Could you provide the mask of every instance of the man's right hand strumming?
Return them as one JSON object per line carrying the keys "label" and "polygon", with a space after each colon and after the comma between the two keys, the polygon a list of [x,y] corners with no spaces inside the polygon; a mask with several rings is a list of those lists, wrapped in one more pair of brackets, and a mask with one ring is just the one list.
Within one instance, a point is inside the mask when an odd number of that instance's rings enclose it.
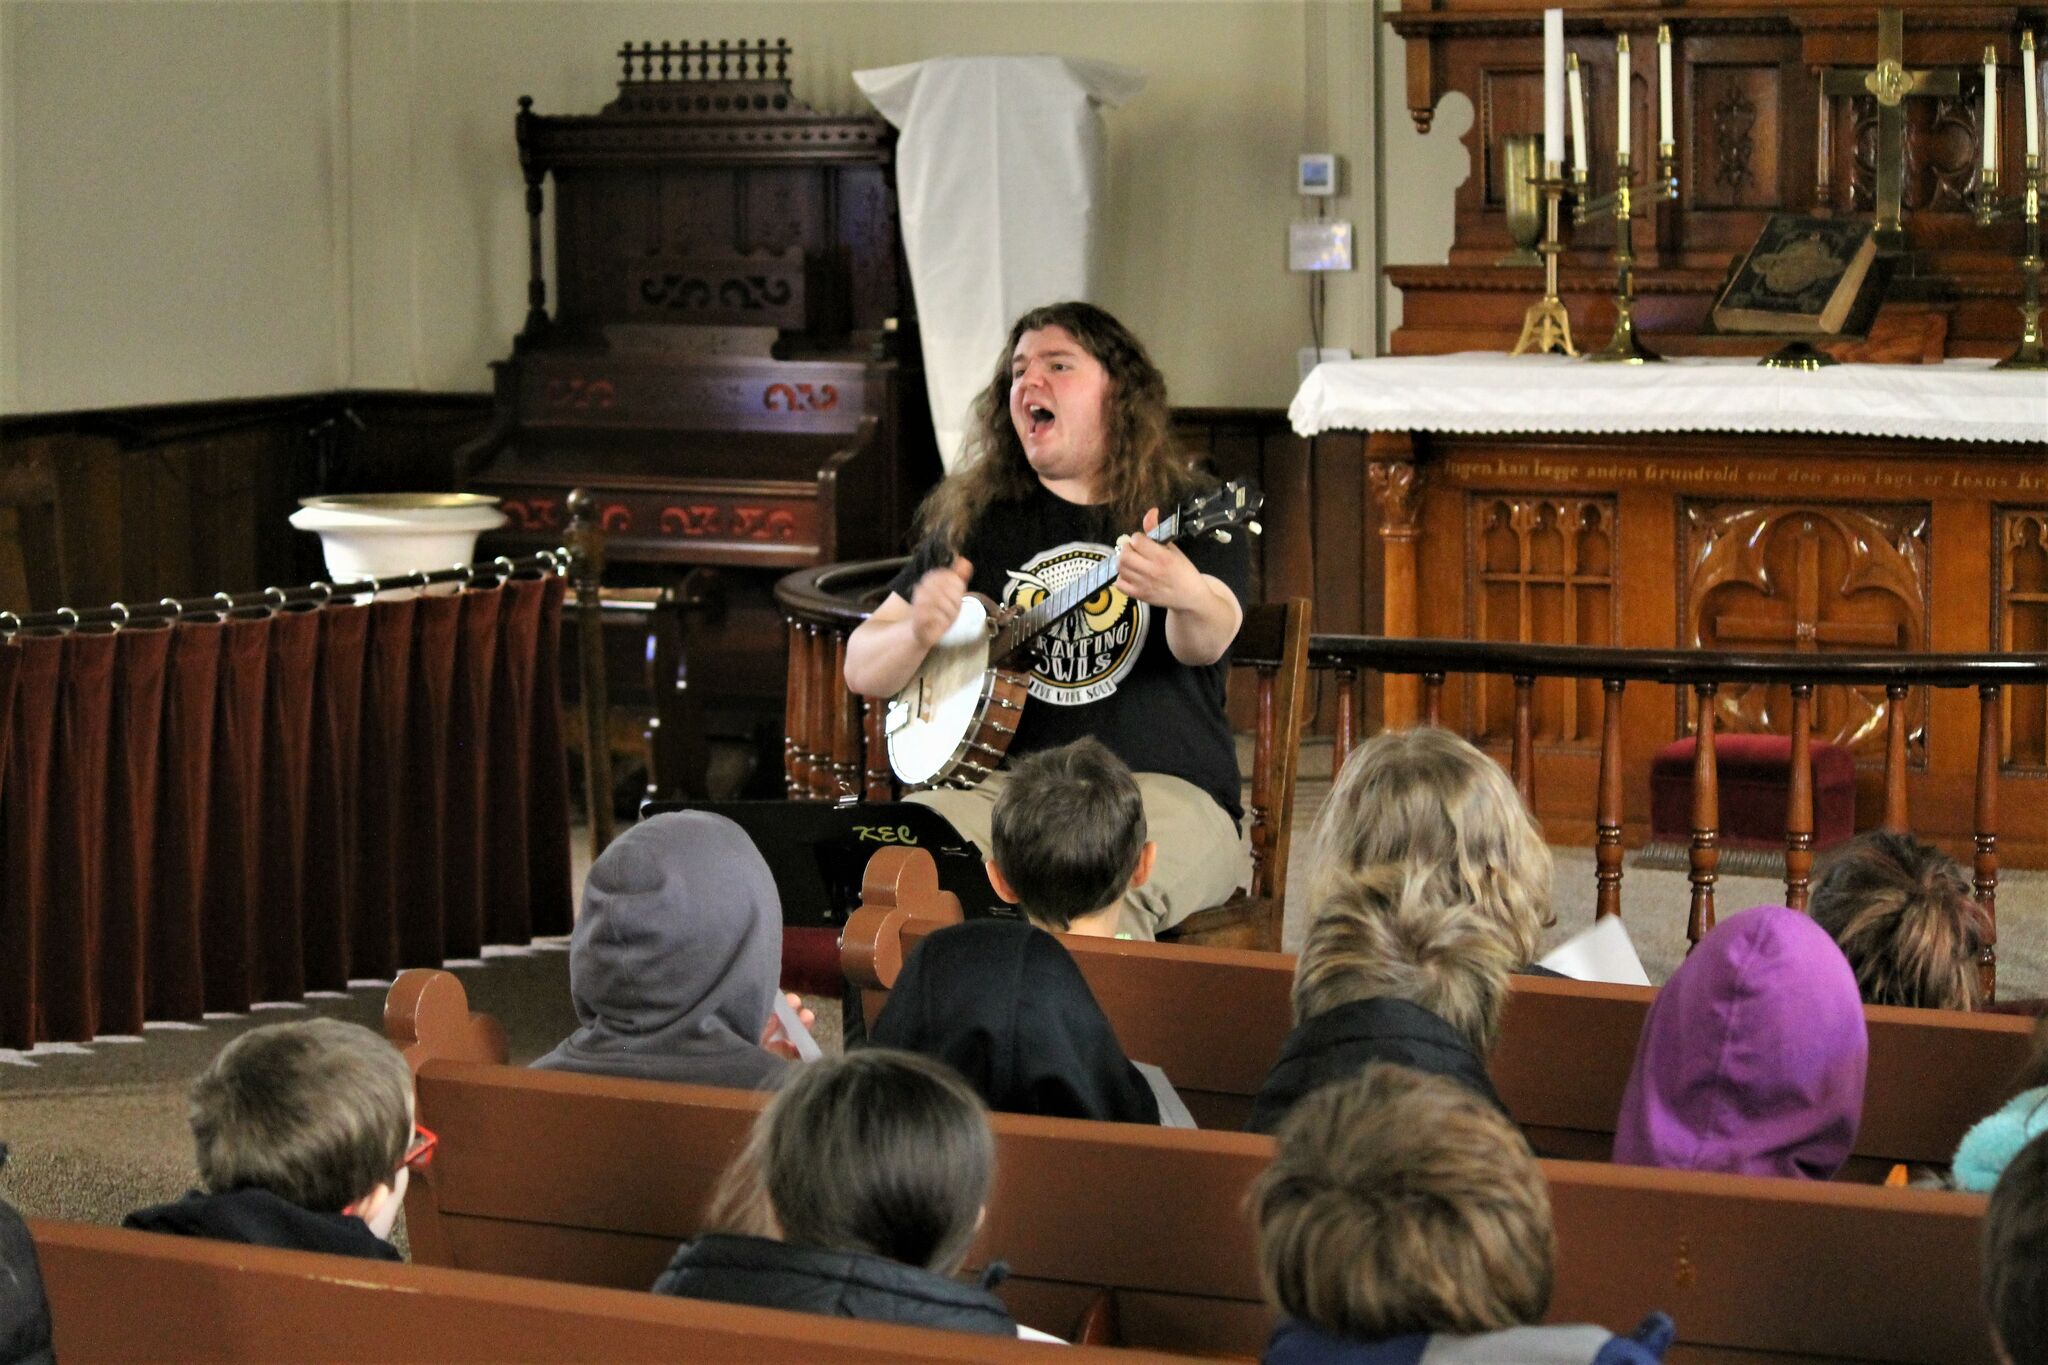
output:
{"label": "man's right hand strumming", "polygon": [[910,618],[914,636],[925,651],[929,651],[957,618],[972,575],[972,564],[964,558],[956,558],[952,564],[931,570],[922,576],[914,588],[910,606]]}
{"label": "man's right hand strumming", "polygon": [[928,652],[958,617],[974,569],[965,558],[956,558],[951,564],[927,571],[918,581],[908,602],[893,592],[848,638],[844,673],[848,688],[865,696],[888,697],[901,690],[916,673]]}

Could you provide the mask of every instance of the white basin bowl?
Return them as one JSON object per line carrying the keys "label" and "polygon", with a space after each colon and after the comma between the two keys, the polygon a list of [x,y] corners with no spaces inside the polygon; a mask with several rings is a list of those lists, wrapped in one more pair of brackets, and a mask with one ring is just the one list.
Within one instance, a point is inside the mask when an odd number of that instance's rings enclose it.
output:
{"label": "white basin bowl", "polygon": [[[289,520],[295,528],[320,535],[328,572],[335,583],[394,577],[424,570],[438,570],[472,562],[478,535],[501,526],[508,520],[492,496],[452,493],[374,493],[306,498]],[[409,596],[416,590],[398,589],[380,596]],[[442,589],[454,592],[459,584]]]}

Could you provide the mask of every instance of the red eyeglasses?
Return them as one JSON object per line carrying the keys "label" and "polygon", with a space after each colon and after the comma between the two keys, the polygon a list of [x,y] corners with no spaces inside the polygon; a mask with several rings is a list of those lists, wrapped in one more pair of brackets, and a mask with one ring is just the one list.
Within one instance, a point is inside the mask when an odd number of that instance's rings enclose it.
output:
{"label": "red eyeglasses", "polygon": [[425,1126],[416,1124],[414,1130],[414,1139],[401,1161],[401,1167],[415,1174],[421,1173],[430,1165],[438,1140],[436,1135]]}

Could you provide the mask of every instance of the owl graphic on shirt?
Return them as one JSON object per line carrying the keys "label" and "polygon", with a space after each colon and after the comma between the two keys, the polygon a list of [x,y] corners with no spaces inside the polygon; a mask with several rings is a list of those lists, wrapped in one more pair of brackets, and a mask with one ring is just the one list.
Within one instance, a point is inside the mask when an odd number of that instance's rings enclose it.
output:
{"label": "owl graphic on shirt", "polygon": [[[1144,644],[1152,610],[1148,604],[1132,599],[1111,585],[1097,590],[1033,641],[1034,662],[1027,682],[1031,698],[1057,705],[1072,706],[1096,702],[1114,694],[1133,666]],[[1029,609],[1098,570],[1113,552],[1109,546],[1088,542],[1070,542],[1036,554],[1021,567],[1010,571],[1003,589],[1004,603],[1019,609]]]}

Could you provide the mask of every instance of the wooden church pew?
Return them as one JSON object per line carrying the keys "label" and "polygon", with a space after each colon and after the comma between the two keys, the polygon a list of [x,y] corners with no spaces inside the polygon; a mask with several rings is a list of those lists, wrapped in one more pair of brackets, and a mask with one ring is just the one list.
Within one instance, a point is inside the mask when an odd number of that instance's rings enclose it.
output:
{"label": "wooden church pew", "polygon": [[[1130,1056],[1163,1067],[1204,1127],[1240,1128],[1291,1024],[1292,955],[1064,936],[1065,941]],[[1652,989],[1517,976],[1490,1069],[1500,1095],[1539,1149],[1553,1155],[1605,1160]],[[1894,1161],[1946,1165],[1967,1126],[2004,1103],[2010,1081],[2028,1055],[2032,1021],[2004,1016],[1866,1006],[1870,1045],[1866,1098],[1851,1176],[1880,1175]],[[928,853],[894,847],[876,853],[864,876],[862,908],[849,918],[842,940],[842,962],[873,1021],[910,950],[923,936],[960,918],[955,898],[939,889]]]}
{"label": "wooden church pew", "polygon": [[[1672,1312],[1681,1330],[1673,1361],[1881,1361],[1896,1365],[1988,1361],[1976,1286],[1983,1197],[1545,1161],[1560,1247],[1554,1317],[1628,1329],[1651,1307]],[[385,1029],[415,1064],[421,1117],[441,1138],[435,1162],[407,1193],[407,1223],[416,1259],[434,1264],[628,1288],[650,1285],[679,1242],[693,1236],[710,1191],[767,1098],[764,1094],[504,1067],[489,1020],[468,1013],[459,980],[443,972],[409,971],[392,987]],[[1270,1138],[995,1114],[999,1180],[970,1267],[999,1255],[1013,1272],[1000,1291],[1021,1320],[1050,1331],[1071,1330],[1090,1309],[1115,1340],[1157,1350],[1248,1356],[1260,1351],[1273,1319],[1261,1301],[1245,1190],[1272,1155]]]}
{"label": "wooden church pew", "polygon": [[[30,1221],[52,1311],[55,1355],[67,1365],[122,1361],[354,1363],[363,1361],[508,1362],[739,1360],[754,1362],[963,1362],[1043,1360],[1031,1346],[963,1334],[667,1298],[639,1292],[273,1249],[66,1222]],[[1103,1365],[1178,1357],[1082,1348],[1075,1358]]]}

